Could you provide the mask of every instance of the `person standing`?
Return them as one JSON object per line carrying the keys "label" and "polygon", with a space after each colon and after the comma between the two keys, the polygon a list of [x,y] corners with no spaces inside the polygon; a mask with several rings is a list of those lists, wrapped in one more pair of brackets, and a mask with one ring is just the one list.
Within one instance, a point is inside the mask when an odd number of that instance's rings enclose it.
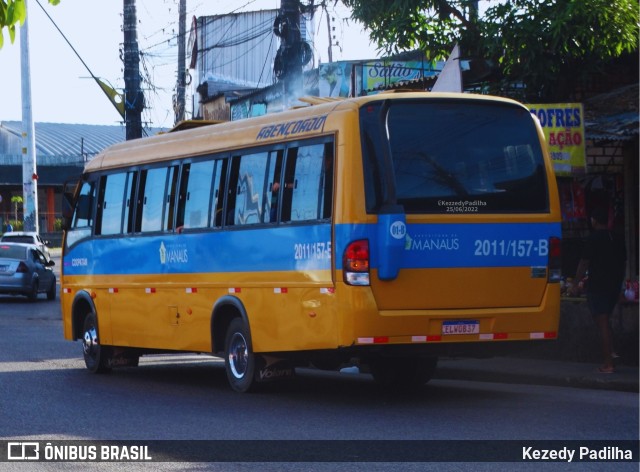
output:
{"label": "person standing", "polygon": [[[597,370],[601,373],[614,373],[612,334],[610,324],[610,317],[619,299],[625,274],[626,251],[623,237],[608,229],[608,210],[603,207],[596,207],[591,214],[592,233],[587,241],[578,266],[575,281],[582,280],[588,270],[588,275],[586,291],[588,307],[595,320],[599,330],[603,361],[603,365]],[[574,295],[578,288],[575,286],[571,289]]]}

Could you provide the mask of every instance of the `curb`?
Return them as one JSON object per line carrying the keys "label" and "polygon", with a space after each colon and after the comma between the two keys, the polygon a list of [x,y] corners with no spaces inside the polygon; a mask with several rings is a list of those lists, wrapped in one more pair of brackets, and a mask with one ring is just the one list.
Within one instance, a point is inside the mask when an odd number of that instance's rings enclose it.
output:
{"label": "curb", "polygon": [[569,363],[531,359],[512,359],[498,358],[496,359],[464,359],[442,359],[439,363],[433,379],[460,380],[517,384],[541,385],[617,391],[639,393],[639,388],[638,366],[620,366],[615,374],[599,374],[591,364]]}

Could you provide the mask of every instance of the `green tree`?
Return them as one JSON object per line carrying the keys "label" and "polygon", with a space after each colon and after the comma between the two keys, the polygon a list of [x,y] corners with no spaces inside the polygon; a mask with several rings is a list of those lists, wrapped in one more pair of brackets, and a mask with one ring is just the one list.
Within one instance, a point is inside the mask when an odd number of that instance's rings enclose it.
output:
{"label": "green tree", "polygon": [[11,203],[15,204],[14,205],[14,218],[17,223],[18,220],[18,210],[19,204],[23,204],[23,198],[20,196],[12,196],[11,199]]}
{"label": "green tree", "polygon": [[607,61],[637,50],[639,27],[638,23],[639,7],[638,0],[498,0],[491,2],[481,15],[476,9],[478,2],[471,0],[342,0],[352,11],[352,17],[371,31],[371,39],[386,53],[415,49],[423,50],[429,59],[442,59],[449,54],[454,43],[460,43],[463,56],[486,59],[496,67],[503,81],[497,85],[503,90],[507,82],[524,84],[525,98],[531,100],[564,98],[568,85],[599,71]]}
{"label": "green tree", "polygon": [[[4,41],[3,31],[5,26],[7,27],[11,43],[13,43],[15,39],[15,28],[17,23],[23,24],[26,17],[26,7],[25,0],[0,0],[0,48],[2,48]],[[48,0],[50,4],[57,5],[61,0]]]}

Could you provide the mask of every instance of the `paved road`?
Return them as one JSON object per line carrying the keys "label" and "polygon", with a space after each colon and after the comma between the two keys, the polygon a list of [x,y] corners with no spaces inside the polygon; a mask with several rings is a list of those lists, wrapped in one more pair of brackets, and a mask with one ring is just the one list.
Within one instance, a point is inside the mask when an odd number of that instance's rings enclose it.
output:
{"label": "paved road", "polygon": [[[34,304],[15,297],[0,297],[0,439],[49,441],[78,439],[102,442],[109,440],[179,440],[186,449],[193,440],[219,440],[240,441],[238,447],[247,447],[245,440],[308,440],[310,445],[322,440],[343,440],[345,458],[359,453],[357,440],[373,441],[446,440],[458,448],[461,440],[638,440],[638,393],[443,379],[434,380],[414,394],[378,390],[367,374],[350,375],[301,370],[296,380],[274,386],[259,394],[239,395],[229,389],[221,362],[207,356],[143,356],[140,367],[117,370],[108,375],[93,375],[84,370],[80,344],[63,340],[59,302],[48,302],[44,297]],[[91,464],[93,470],[336,470],[336,464],[316,463],[219,464],[211,465],[180,462],[172,463],[128,464],[126,468],[107,463]],[[340,465],[341,470],[512,470],[516,464],[490,465],[464,463],[418,464],[349,463]],[[61,464],[33,463],[28,467],[0,462],[0,470],[82,470],[86,464],[70,463]],[[585,463],[569,465],[569,470],[637,470],[637,464]],[[543,463],[518,464],[518,470],[541,470]],[[291,451],[274,451],[274,459],[290,457]],[[482,448],[478,443],[468,442],[469,447]]]}

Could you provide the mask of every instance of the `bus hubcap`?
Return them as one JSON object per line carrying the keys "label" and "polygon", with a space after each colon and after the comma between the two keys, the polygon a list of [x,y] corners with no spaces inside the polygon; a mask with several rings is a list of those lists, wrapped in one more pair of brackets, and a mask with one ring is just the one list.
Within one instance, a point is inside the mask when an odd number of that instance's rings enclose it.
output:
{"label": "bus hubcap", "polygon": [[83,350],[85,355],[93,356],[98,345],[97,332],[95,328],[90,328],[84,333],[83,346]]}
{"label": "bus hubcap", "polygon": [[240,379],[246,374],[248,361],[248,351],[247,344],[241,333],[235,333],[231,341],[228,358],[230,369],[235,378]]}

